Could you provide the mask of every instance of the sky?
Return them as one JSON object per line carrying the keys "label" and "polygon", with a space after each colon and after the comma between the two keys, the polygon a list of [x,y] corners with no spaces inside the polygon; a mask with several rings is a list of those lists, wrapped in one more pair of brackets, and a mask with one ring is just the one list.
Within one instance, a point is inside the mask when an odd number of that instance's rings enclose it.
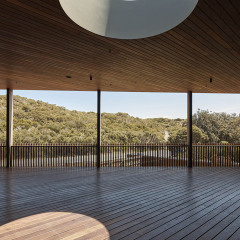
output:
{"label": "sky", "polygon": [[[155,118],[164,117],[173,119],[176,118],[187,118],[187,94],[179,93],[176,94],[172,93],[132,93],[110,92],[102,92],[102,112],[114,113],[123,112],[130,114],[131,116],[143,118]],[[75,110],[88,112],[91,111],[96,112],[97,104],[97,92],[57,91],[24,91],[14,90],[14,94],[32,99],[39,100],[60,106],[62,106],[70,110]],[[240,113],[240,94],[193,94],[193,114],[198,110],[196,109],[208,110],[214,112]],[[0,95],[6,94],[6,90],[0,90]]]}

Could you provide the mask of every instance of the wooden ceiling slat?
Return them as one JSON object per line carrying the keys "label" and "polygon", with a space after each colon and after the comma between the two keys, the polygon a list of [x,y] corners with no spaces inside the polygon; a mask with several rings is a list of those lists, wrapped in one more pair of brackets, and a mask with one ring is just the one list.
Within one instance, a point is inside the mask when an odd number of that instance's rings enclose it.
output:
{"label": "wooden ceiling slat", "polygon": [[[225,1],[215,0],[199,0],[198,6],[187,20],[167,33],[146,39],[134,40],[120,40],[101,37],[89,32],[72,22],[63,11],[58,0],[2,0],[0,6],[0,88],[10,87],[16,89],[25,89],[74,90],[94,91],[98,89],[109,91],[183,92],[190,91],[197,92],[228,93],[240,93],[240,83],[239,79],[240,71],[240,25],[240,1],[234,0]],[[88,79],[91,73],[94,77],[92,82]],[[67,75],[72,75],[71,79],[64,78]],[[213,83],[209,82],[209,77],[213,77]]]}
{"label": "wooden ceiling slat", "polygon": [[[116,58],[116,59],[120,59],[118,58],[120,57]],[[44,49],[45,51],[45,48]],[[56,60],[57,60],[57,59],[56,58]],[[111,61],[112,61],[112,60],[111,59]]]}

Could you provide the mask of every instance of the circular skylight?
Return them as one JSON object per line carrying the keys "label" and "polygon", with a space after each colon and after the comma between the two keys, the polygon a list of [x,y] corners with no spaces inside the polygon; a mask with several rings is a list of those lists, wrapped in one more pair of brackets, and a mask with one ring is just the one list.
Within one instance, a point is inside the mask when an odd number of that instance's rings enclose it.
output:
{"label": "circular skylight", "polygon": [[60,0],[60,4],[68,16],[76,23],[82,27],[94,33],[108,37],[122,39],[135,39],[144,38],[160,34],[173,28],[182,22],[189,16],[196,6],[199,0]]}

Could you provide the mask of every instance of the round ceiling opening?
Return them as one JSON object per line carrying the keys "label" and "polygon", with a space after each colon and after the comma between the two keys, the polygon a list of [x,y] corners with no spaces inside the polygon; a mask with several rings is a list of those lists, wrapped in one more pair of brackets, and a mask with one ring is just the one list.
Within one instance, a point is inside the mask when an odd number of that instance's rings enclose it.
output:
{"label": "round ceiling opening", "polygon": [[94,33],[108,37],[122,39],[135,39],[144,38],[160,34],[173,28],[182,22],[189,16],[196,6],[199,0],[60,0],[60,4],[68,16],[76,23],[82,27]]}

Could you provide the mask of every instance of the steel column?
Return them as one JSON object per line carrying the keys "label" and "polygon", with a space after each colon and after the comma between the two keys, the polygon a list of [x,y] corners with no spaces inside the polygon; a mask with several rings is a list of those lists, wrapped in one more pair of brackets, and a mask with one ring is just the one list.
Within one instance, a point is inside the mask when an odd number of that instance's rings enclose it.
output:
{"label": "steel column", "polygon": [[6,127],[7,125],[6,134],[6,139],[7,157],[7,168],[9,168],[12,166],[11,159],[11,148],[13,141],[13,90],[8,88],[7,91],[7,111],[6,116],[7,114],[7,118]]}
{"label": "steel column", "polygon": [[97,168],[100,168],[101,160],[101,92],[99,89],[97,92]]}
{"label": "steel column", "polygon": [[192,93],[190,90],[188,93],[187,114],[187,136],[188,152],[188,167],[191,168],[192,168],[192,137]]}

